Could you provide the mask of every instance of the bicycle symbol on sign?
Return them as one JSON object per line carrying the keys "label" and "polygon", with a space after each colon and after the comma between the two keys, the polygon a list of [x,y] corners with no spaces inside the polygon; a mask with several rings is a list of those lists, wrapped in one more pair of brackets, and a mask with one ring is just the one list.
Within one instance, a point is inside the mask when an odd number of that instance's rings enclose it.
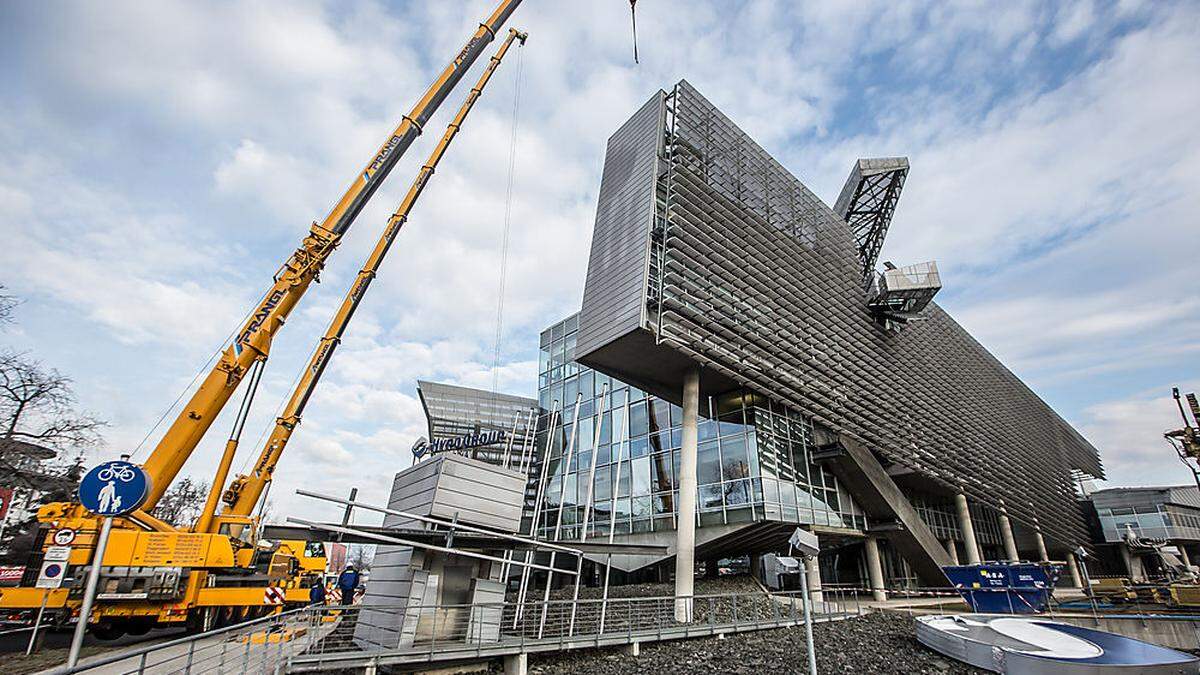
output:
{"label": "bicycle symbol on sign", "polygon": [[134,469],[128,466],[118,466],[116,467],[110,466],[104,468],[98,473],[97,478],[101,481],[107,481],[116,480],[127,483],[133,480],[136,475]]}

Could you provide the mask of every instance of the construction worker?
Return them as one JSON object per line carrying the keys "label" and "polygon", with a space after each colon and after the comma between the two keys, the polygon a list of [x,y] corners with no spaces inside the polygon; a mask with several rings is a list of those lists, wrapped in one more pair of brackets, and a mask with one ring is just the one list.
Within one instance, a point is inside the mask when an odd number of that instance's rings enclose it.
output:
{"label": "construction worker", "polygon": [[323,581],[319,577],[312,582],[310,589],[310,604],[315,605],[322,605],[326,603],[326,593]]}
{"label": "construction worker", "polygon": [[341,605],[347,606],[352,605],[357,587],[359,583],[360,577],[353,565],[348,565],[338,578],[337,584],[341,594]]}

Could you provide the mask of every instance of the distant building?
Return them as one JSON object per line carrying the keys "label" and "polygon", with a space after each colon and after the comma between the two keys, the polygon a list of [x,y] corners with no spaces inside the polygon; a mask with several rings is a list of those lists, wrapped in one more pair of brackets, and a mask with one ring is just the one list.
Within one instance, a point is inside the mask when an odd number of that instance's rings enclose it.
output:
{"label": "distant building", "polygon": [[1094,508],[1097,530],[1096,540],[1106,572],[1132,577],[1137,582],[1162,574],[1160,550],[1176,555],[1183,564],[1190,565],[1194,554],[1200,550],[1200,489],[1193,485],[1158,487],[1114,487],[1093,492],[1089,497]]}

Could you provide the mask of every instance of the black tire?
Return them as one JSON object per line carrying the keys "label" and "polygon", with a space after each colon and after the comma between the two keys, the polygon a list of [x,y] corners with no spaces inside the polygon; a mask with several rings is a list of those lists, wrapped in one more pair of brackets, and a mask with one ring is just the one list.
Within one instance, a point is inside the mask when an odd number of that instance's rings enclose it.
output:
{"label": "black tire", "polygon": [[132,621],[125,625],[125,632],[130,635],[139,636],[147,634],[154,626],[156,622],[149,620],[144,620],[140,621]]}
{"label": "black tire", "polygon": [[106,623],[102,623],[91,627],[90,632],[97,639],[103,641],[109,641],[118,639],[126,634],[125,626],[119,625],[115,625]]}
{"label": "black tire", "polygon": [[216,622],[217,613],[215,608],[197,608],[190,611],[187,619],[186,626],[188,634],[196,634],[206,632],[213,629]]}

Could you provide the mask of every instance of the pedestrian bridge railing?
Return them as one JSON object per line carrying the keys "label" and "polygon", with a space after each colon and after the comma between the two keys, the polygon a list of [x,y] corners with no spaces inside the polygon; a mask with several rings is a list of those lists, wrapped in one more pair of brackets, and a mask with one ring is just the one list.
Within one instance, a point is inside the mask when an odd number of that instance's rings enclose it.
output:
{"label": "pedestrian bridge railing", "polygon": [[[73,669],[55,669],[54,674],[125,675],[148,673],[285,673],[461,661],[501,657],[507,655],[633,644],[804,625],[803,603],[799,593],[756,593],[697,595],[691,600],[690,622],[676,622],[674,596],[489,603],[470,605],[397,605],[309,606],[226,628],[85,661]],[[814,623],[857,616],[868,610],[857,594],[830,588],[811,606]]]}

